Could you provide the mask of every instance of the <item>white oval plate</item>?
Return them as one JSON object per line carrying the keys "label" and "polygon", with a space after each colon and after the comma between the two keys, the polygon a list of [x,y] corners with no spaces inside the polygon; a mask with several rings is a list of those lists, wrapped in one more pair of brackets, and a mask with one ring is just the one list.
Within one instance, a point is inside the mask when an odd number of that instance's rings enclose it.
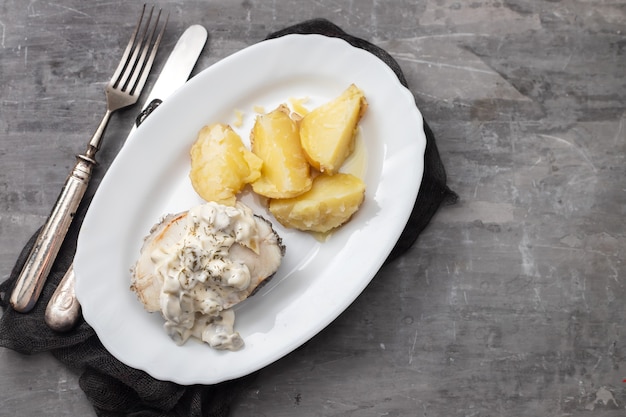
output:
{"label": "white oval plate", "polygon": [[[86,319],[110,353],[127,365],[143,370],[158,379],[184,384],[212,384],[246,375],[262,368],[297,348],[334,320],[362,291],[378,271],[399,237],[409,217],[422,179],[425,138],[421,117],[411,93],[401,85],[392,70],[378,58],[339,39],[315,35],[291,35],[262,42],[231,55],[200,73],[162,104],[142,125],[126,143],[102,180],[81,228],[75,260],[76,292]],[[310,235],[281,227],[254,197],[245,196],[244,200],[256,212],[273,221],[287,248],[283,262],[275,277],[254,296],[237,306],[235,326],[245,341],[245,348],[236,352],[216,351],[196,340],[179,347],[166,335],[160,315],[147,313],[129,288],[130,270],[137,257],[144,238],[153,224],[167,213],[182,211],[202,201],[192,189],[188,177],[190,167],[188,151],[202,125],[216,122],[235,123],[237,110],[245,115],[243,126],[237,129],[246,141],[256,106],[271,110],[289,98],[310,98],[306,104],[312,107],[338,95],[353,82],[364,91],[370,107],[361,122],[361,137],[367,153],[367,164],[363,177],[366,183],[366,199],[354,218],[322,243]]]}

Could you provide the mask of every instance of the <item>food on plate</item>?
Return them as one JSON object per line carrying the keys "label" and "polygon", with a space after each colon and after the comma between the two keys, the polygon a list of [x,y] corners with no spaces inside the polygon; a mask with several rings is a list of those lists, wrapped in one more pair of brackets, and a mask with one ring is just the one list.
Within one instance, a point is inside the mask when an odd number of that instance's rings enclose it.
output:
{"label": "food on plate", "polygon": [[350,155],[354,147],[354,139],[358,123],[366,110],[367,104],[364,94],[356,85],[351,84],[340,96],[312,110],[302,118],[300,126],[301,143],[308,160],[315,169],[332,175],[338,172],[346,158]]}
{"label": "food on plate", "polygon": [[[325,233],[347,222],[359,208],[364,199],[365,183],[353,173],[349,174],[350,156],[354,153],[358,126],[368,106],[364,92],[352,83],[337,97],[309,111],[303,103],[309,99],[288,99],[292,109],[285,103],[268,113],[258,106],[253,107],[259,113],[250,132],[250,150],[244,145],[239,135],[231,126],[219,123],[203,127],[191,149],[191,168],[190,177],[194,188],[203,199],[234,206],[241,191],[249,184],[256,194],[267,199],[268,209],[283,226],[300,230]],[[235,124],[240,124],[244,117],[237,110]]]}
{"label": "food on plate", "polygon": [[306,102],[310,99],[308,97],[300,98],[299,98],[292,97],[288,99],[290,107],[294,110],[293,111],[300,116],[303,116],[309,113],[309,110],[305,106]]}
{"label": "food on plate", "polygon": [[253,213],[250,208],[239,202],[232,207],[212,202],[208,202],[181,213],[166,216],[151,229],[142,246],[139,257],[132,271],[131,287],[148,312],[160,312],[165,320],[164,328],[176,343],[183,344],[190,337],[198,338],[216,349],[238,350],[245,343],[234,329],[234,314],[232,307],[250,296],[278,270],[285,252],[285,247],[269,221]]}
{"label": "food on plate", "polygon": [[311,188],[312,181],[310,170],[310,166],[305,157],[300,142],[299,130],[296,121],[291,118],[289,107],[282,105],[270,113],[258,115],[250,134],[251,151],[263,161],[260,177],[251,184],[255,193],[270,198],[289,198],[303,193]]}
{"label": "food on plate", "polygon": [[234,205],[236,201],[236,195],[249,183],[259,178],[261,174],[262,160],[249,150],[243,143],[240,136],[228,125],[217,123],[202,128],[190,150],[191,162],[191,168],[189,176],[193,187],[198,194],[206,201],[213,201],[228,205]]}
{"label": "food on plate", "polygon": [[365,190],[365,183],[360,179],[352,174],[338,173],[334,175],[321,174],[315,178],[311,189],[299,196],[287,199],[272,199],[269,203],[269,210],[280,223],[286,227],[315,232],[325,233],[347,222],[358,209],[364,200]]}
{"label": "food on plate", "polygon": [[244,120],[244,113],[241,111],[236,109],[234,113],[235,120],[234,120],[232,124],[235,128],[239,128],[243,126]]}

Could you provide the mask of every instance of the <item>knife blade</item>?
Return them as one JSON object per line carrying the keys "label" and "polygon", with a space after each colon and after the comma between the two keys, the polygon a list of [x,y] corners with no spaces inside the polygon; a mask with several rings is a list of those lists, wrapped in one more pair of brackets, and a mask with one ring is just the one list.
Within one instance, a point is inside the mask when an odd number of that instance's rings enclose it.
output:
{"label": "knife blade", "polygon": [[[137,128],[159,104],[184,84],[188,79],[206,42],[208,35],[206,29],[200,25],[192,25],[186,29],[177,42],[165,63],[155,83],[147,97],[144,106],[129,133],[127,139],[131,137]],[[80,312],[80,305],[75,295],[75,271],[71,264],[49,301],[45,313],[45,322],[51,329],[62,332],[72,329],[76,323]]]}

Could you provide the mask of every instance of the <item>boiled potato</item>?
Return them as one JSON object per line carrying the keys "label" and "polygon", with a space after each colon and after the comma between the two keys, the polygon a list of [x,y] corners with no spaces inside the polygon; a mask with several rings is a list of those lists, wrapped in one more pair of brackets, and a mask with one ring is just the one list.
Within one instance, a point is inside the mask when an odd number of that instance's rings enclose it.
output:
{"label": "boiled potato", "polygon": [[345,160],[350,154],[354,147],[354,139],[358,123],[367,108],[367,102],[363,93],[356,85],[352,84],[338,97],[314,109],[303,117],[300,126],[300,134],[302,146],[311,165],[321,172],[327,173],[331,175],[337,173]]}
{"label": "boiled potato", "polygon": [[236,201],[236,195],[249,183],[259,178],[261,174],[262,160],[244,146],[240,136],[228,125],[218,123],[201,128],[197,138],[190,151],[191,161],[191,170],[189,175],[194,189],[205,201],[213,201],[227,205],[234,205]]}
{"label": "boiled potato", "polygon": [[272,199],[269,203],[269,210],[273,215],[283,226],[300,230],[325,233],[347,222],[354,213],[358,210],[364,199],[365,185],[362,180],[352,174],[338,173],[334,175],[321,174],[315,178],[311,189],[305,193],[293,198],[285,199]]}
{"label": "boiled potato", "polygon": [[263,161],[260,177],[250,185],[257,194],[270,198],[290,198],[303,193],[311,188],[312,181],[310,173],[310,166],[306,159],[300,143],[300,138],[297,123],[290,117],[289,109],[283,105],[271,112],[257,116],[250,138],[252,151]]}

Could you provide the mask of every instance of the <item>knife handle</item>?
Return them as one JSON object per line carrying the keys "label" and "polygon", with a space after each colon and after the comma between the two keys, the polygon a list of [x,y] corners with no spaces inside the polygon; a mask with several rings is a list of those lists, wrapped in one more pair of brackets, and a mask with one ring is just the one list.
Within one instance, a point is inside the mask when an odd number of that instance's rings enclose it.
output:
{"label": "knife handle", "polygon": [[71,265],[56,289],[47,306],[45,314],[45,322],[50,328],[56,331],[63,332],[71,330],[76,323],[80,312],[80,304],[75,296],[75,286],[74,288],[75,278],[73,265]]}
{"label": "knife handle", "polygon": [[96,161],[86,155],[78,155],[76,164],[67,179],[51,213],[41,230],[21,272],[10,298],[10,302],[14,310],[25,313],[31,311],[40,295],[45,282],[75,214],[86,190]]}

